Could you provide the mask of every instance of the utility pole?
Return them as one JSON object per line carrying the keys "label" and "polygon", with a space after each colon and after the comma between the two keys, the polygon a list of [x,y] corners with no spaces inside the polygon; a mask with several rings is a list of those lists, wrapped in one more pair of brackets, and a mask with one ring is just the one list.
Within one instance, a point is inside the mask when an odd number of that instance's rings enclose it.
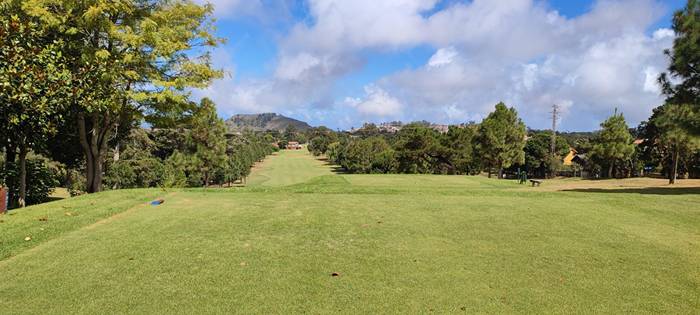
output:
{"label": "utility pole", "polygon": [[559,106],[555,104],[552,107],[552,133],[551,140],[550,153],[554,158],[556,151],[556,128],[559,111]]}

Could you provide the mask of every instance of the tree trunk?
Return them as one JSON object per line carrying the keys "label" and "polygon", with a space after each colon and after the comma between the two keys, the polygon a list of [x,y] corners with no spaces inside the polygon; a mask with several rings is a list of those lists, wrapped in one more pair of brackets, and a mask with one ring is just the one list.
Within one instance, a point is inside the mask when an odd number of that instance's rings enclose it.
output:
{"label": "tree trunk", "polygon": [[669,177],[669,184],[675,184],[676,182],[678,170],[679,150],[678,145],[674,146],[673,159],[671,173]]}
{"label": "tree trunk", "polygon": [[27,183],[26,179],[27,175],[26,166],[26,162],[27,150],[26,143],[23,141],[20,146],[19,161],[19,190],[18,207],[23,208],[26,206],[26,193]]}
{"label": "tree trunk", "polygon": [[503,179],[503,177],[504,169],[501,167],[499,167],[498,177],[499,179]]}
{"label": "tree trunk", "polygon": [[97,113],[92,114],[90,133],[87,129],[85,117],[82,113],[78,115],[78,125],[81,145],[86,157],[86,193],[94,193],[102,190],[102,184],[104,159],[104,154],[107,150],[107,145],[109,133],[112,127],[108,114],[101,121]]}
{"label": "tree trunk", "polygon": [[[5,149],[6,156],[5,165],[5,169],[8,169],[15,166],[14,165],[16,157],[16,148],[8,144]],[[12,189],[7,189],[7,196],[8,208],[13,208],[16,204],[16,200],[17,196],[15,196]],[[7,180],[7,178],[4,179]]]}
{"label": "tree trunk", "polygon": [[612,163],[609,165],[608,172],[608,176],[606,177],[610,178],[613,178],[613,171],[614,163]]}

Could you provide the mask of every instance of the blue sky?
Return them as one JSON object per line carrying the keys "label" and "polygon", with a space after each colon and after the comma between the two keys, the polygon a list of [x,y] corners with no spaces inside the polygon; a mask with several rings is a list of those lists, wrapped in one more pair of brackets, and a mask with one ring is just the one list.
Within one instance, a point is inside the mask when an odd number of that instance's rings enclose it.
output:
{"label": "blue sky", "polygon": [[554,102],[565,109],[560,124],[564,130],[592,130],[617,107],[624,112],[631,126],[646,118],[663,100],[654,79],[668,65],[662,50],[671,47],[674,33],[669,30],[672,12],[683,6],[686,1],[625,0],[572,1],[568,0],[470,0],[208,0],[214,6],[219,36],[228,40],[213,52],[214,65],[225,70],[228,75],[207,89],[195,92],[193,97],[210,97],[216,102],[221,116],[225,118],[237,113],[277,112],[319,125],[342,129],[361,126],[365,122],[428,120],[438,123],[457,123],[481,120],[499,100],[516,108],[527,125],[533,128],[546,128],[549,124],[547,113]]}

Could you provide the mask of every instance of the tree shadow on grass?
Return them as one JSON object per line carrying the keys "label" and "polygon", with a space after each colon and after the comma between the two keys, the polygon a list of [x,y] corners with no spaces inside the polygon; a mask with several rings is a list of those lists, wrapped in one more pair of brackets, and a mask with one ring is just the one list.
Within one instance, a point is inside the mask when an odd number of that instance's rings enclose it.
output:
{"label": "tree shadow on grass", "polygon": [[317,160],[324,162],[325,165],[329,166],[332,172],[336,174],[350,174],[342,167],[334,164],[326,157],[317,157]]}
{"label": "tree shadow on grass", "polygon": [[572,189],[562,190],[569,192],[600,193],[620,193],[635,194],[658,195],[700,195],[700,187],[650,187],[648,188],[631,188],[609,189],[592,188]]}
{"label": "tree shadow on grass", "polygon": [[331,167],[331,171],[336,174],[351,174],[348,172],[342,167],[336,165],[332,165]]}

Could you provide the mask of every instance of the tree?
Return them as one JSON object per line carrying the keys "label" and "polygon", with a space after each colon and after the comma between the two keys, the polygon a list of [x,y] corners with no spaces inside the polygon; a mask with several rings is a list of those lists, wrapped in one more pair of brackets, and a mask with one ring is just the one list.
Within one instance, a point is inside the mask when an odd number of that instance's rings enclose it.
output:
{"label": "tree", "polygon": [[299,133],[298,135],[297,129],[293,124],[289,124],[285,129],[284,134],[284,139],[287,143],[293,141],[302,142],[298,139],[299,137]]}
{"label": "tree", "polygon": [[189,0],[156,0],[150,1],[128,0],[119,1],[103,0],[30,0],[23,3],[24,10],[41,19],[47,27],[59,32],[65,43],[62,49],[72,78],[72,92],[69,103],[76,115],[79,137],[86,159],[86,192],[96,192],[102,189],[104,159],[112,133],[121,126],[156,113],[177,111],[187,98],[186,88],[201,88],[207,86],[212,78],[220,77],[220,72],[211,69],[207,49],[221,41],[214,37],[210,18],[212,10],[210,5],[201,6]]}
{"label": "tree", "polygon": [[456,173],[461,174],[471,174],[478,170],[477,160],[474,156],[474,152],[473,141],[477,131],[477,126],[473,124],[470,124],[462,127],[450,126],[446,135],[442,138],[444,147],[451,151],[451,157]]}
{"label": "tree", "polygon": [[664,51],[671,61],[667,73],[662,73],[659,78],[664,93],[667,97],[666,104],[690,104],[690,112],[683,115],[682,119],[675,122],[695,135],[700,135],[700,8],[700,0],[688,0],[684,9],[675,12],[673,19],[672,27],[676,35],[672,49]]}
{"label": "tree", "polygon": [[63,43],[55,34],[43,29],[36,18],[28,15],[21,9],[22,1],[5,1],[0,4],[0,115],[3,119],[0,123],[0,136],[6,150],[6,168],[15,162],[16,149],[19,149],[18,161],[19,167],[17,189],[11,189],[13,195],[18,194],[17,206],[25,207],[27,194],[27,155],[30,150],[41,147],[49,135],[55,132],[61,106],[70,85],[68,73],[63,63],[64,59],[60,51]]}
{"label": "tree", "polygon": [[422,123],[412,123],[404,126],[398,133],[394,145],[398,162],[398,171],[402,173],[436,173],[440,174],[449,173],[454,173],[455,167],[452,161],[452,151],[443,145],[439,133]]}
{"label": "tree", "polygon": [[659,138],[655,139],[657,144],[666,148],[665,152],[668,158],[671,162],[671,166],[669,172],[669,184],[675,184],[677,178],[679,162],[683,156],[689,156],[696,152],[700,146],[700,137],[694,135],[677,122],[687,119],[688,116],[693,114],[691,105],[683,105],[667,104],[659,108],[659,109],[648,123],[659,130],[658,137]]}
{"label": "tree", "polygon": [[204,188],[210,183],[210,179],[215,170],[219,168],[223,168],[226,161],[226,150],[225,127],[224,122],[217,116],[215,104],[207,98],[201,100],[200,105],[195,114],[192,121],[192,126],[189,135],[189,143],[193,150],[193,155],[199,166],[199,170],[203,177],[202,177]]}
{"label": "tree", "polygon": [[384,138],[376,136],[363,139],[358,139],[351,141],[348,145],[341,165],[350,173],[390,173],[396,168],[396,161],[394,151]]}
{"label": "tree", "polygon": [[316,156],[318,156],[326,153],[329,144],[334,142],[337,140],[337,136],[335,132],[326,127],[322,126],[320,127],[311,129],[309,132],[309,142],[308,149]]}
{"label": "tree", "polygon": [[543,177],[552,176],[558,169],[564,156],[570,152],[570,148],[566,140],[561,137],[556,137],[555,154],[553,158],[551,154],[551,131],[534,132],[529,136],[524,148],[525,156],[525,165],[530,173],[534,175]]}
{"label": "tree", "polygon": [[616,164],[627,160],[631,157],[635,150],[631,133],[622,113],[618,114],[616,109],[615,113],[601,124],[602,129],[598,136],[592,149],[592,153],[599,161],[607,161],[608,165],[608,178],[612,178]]}
{"label": "tree", "polygon": [[479,129],[479,134],[476,140],[479,155],[486,164],[490,178],[492,168],[497,167],[499,178],[503,178],[503,170],[514,164],[520,164],[524,163],[524,151],[526,132],[525,126],[514,108],[507,108],[505,104],[501,102],[495,106],[495,111],[489,114],[482,122]]}

